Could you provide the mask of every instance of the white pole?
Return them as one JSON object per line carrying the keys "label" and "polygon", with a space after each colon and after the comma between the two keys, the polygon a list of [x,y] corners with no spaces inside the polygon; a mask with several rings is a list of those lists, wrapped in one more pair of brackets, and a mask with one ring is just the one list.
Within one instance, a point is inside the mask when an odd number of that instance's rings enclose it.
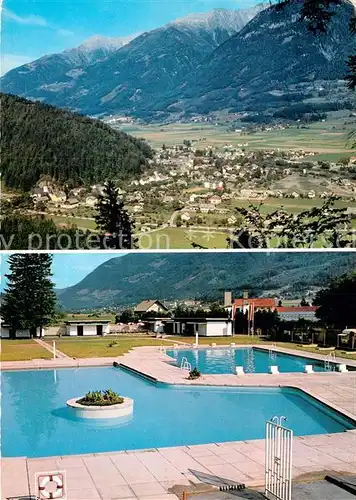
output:
{"label": "white pole", "polygon": [[195,337],[196,335],[196,339],[195,341],[197,348],[199,343],[198,336],[198,331],[197,328],[195,333],[196,333]]}
{"label": "white pole", "polygon": [[54,340],[53,342],[53,359],[57,358],[56,357],[56,344]]}

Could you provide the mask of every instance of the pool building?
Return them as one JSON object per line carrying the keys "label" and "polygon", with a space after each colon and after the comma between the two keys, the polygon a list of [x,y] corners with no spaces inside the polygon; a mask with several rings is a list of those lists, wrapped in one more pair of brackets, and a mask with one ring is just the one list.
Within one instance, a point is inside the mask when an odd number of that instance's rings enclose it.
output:
{"label": "pool building", "polygon": [[227,337],[232,336],[232,321],[228,318],[210,318],[205,317],[197,318],[185,317],[167,320],[165,326],[165,333],[169,334],[193,336],[197,334],[204,337],[215,337],[220,336]]}
{"label": "pool building", "polygon": [[38,328],[34,331],[30,331],[30,329],[17,329],[15,330],[5,323],[1,324],[1,338],[7,339],[14,338],[23,339],[32,337],[39,338],[48,335],[85,336],[103,336],[110,333],[110,320],[95,319],[91,320],[76,320],[74,319],[65,321],[64,324],[55,327],[51,326],[42,328]]}
{"label": "pool building", "polygon": [[65,334],[69,336],[92,336],[97,335],[101,336],[106,335],[110,333],[110,320],[100,320],[94,319],[92,320],[69,320],[65,322]]}

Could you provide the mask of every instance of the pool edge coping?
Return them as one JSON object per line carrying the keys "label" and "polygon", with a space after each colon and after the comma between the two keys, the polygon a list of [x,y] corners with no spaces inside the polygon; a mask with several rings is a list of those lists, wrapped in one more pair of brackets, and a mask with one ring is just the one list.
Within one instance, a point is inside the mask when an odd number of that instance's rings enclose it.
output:
{"label": "pool edge coping", "polygon": [[272,388],[287,389],[291,389],[297,392],[301,392],[310,397],[317,402],[318,402],[325,406],[329,409],[339,414],[348,420],[351,420],[356,428],[356,415],[353,414],[331,403],[320,396],[318,396],[310,390],[307,390],[296,385],[286,385],[280,384],[276,386],[262,385],[261,384],[244,386],[245,385],[218,385],[211,383],[201,383],[194,381],[190,384],[186,384],[177,382],[169,382],[160,380],[152,376],[124,364],[119,364],[118,367],[139,377],[143,378],[157,385],[169,386],[190,387],[207,387],[224,389],[225,388],[247,388],[251,389],[255,388],[274,389]]}
{"label": "pool edge coping", "polygon": [[[87,368],[115,366],[116,364],[123,368],[156,384],[177,385],[183,385],[199,387],[243,387],[243,385],[235,384],[224,384],[220,385],[207,382],[201,383],[191,382],[188,384],[181,381],[171,381],[163,380],[124,363],[121,360],[140,350],[147,350],[151,351],[159,356],[157,362],[163,363],[181,372],[179,367],[162,360],[162,355],[172,360],[172,358],[166,354],[166,350],[172,350],[176,349],[181,350],[194,349],[193,345],[181,345],[175,349],[173,346],[163,346],[164,348],[157,346],[142,346],[134,347],[124,354],[120,356],[110,358],[106,357],[100,358],[70,358],[58,363],[59,359],[22,361],[0,362],[0,377],[2,371],[41,370],[62,369],[69,368]],[[284,388],[288,388],[299,390],[350,420],[356,424],[356,415],[327,400],[322,396],[314,394],[312,390],[303,388],[297,385],[293,385],[277,384],[276,387]],[[254,344],[242,344],[233,347],[234,348],[254,347],[258,348],[261,346]],[[272,349],[283,353],[283,349],[287,349],[293,356],[293,349],[285,348],[276,346]],[[321,372],[317,375],[329,375],[332,373],[339,377],[345,375],[341,373],[331,372]],[[231,347],[230,345],[224,345],[213,347],[204,345],[200,347],[213,349],[218,348]],[[272,377],[268,374],[249,374],[246,376],[251,377],[258,375],[266,375]],[[264,384],[259,384],[254,387],[272,387]],[[300,357],[305,357],[300,352],[296,350],[296,355]],[[355,374],[355,388],[356,386],[356,370],[347,373]],[[3,367],[4,363],[16,365],[9,367]],[[280,374],[293,377],[294,373]],[[307,374],[301,373],[307,377],[313,377],[313,374]],[[312,360],[313,353],[304,353],[310,355]],[[219,377],[224,375],[213,375]]]}

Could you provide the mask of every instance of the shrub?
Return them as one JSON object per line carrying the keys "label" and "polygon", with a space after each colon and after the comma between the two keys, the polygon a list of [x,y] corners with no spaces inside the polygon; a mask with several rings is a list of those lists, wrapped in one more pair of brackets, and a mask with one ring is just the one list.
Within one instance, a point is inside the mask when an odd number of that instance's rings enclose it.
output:
{"label": "shrub", "polygon": [[117,393],[110,389],[106,389],[108,390],[89,391],[84,397],[77,401],[79,404],[87,406],[108,406],[112,405],[124,403],[124,398]]}
{"label": "shrub", "polygon": [[199,378],[201,375],[200,371],[199,371],[196,367],[190,371],[188,379],[193,380]]}

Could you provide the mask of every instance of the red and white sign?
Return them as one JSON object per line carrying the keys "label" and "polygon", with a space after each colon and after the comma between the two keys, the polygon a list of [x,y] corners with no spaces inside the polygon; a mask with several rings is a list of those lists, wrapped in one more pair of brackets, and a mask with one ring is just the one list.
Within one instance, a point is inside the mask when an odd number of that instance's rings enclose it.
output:
{"label": "red and white sign", "polygon": [[36,474],[36,486],[38,491],[37,495],[39,499],[47,499],[52,500],[57,499],[66,500],[65,472],[52,472],[50,473],[40,473]]}

